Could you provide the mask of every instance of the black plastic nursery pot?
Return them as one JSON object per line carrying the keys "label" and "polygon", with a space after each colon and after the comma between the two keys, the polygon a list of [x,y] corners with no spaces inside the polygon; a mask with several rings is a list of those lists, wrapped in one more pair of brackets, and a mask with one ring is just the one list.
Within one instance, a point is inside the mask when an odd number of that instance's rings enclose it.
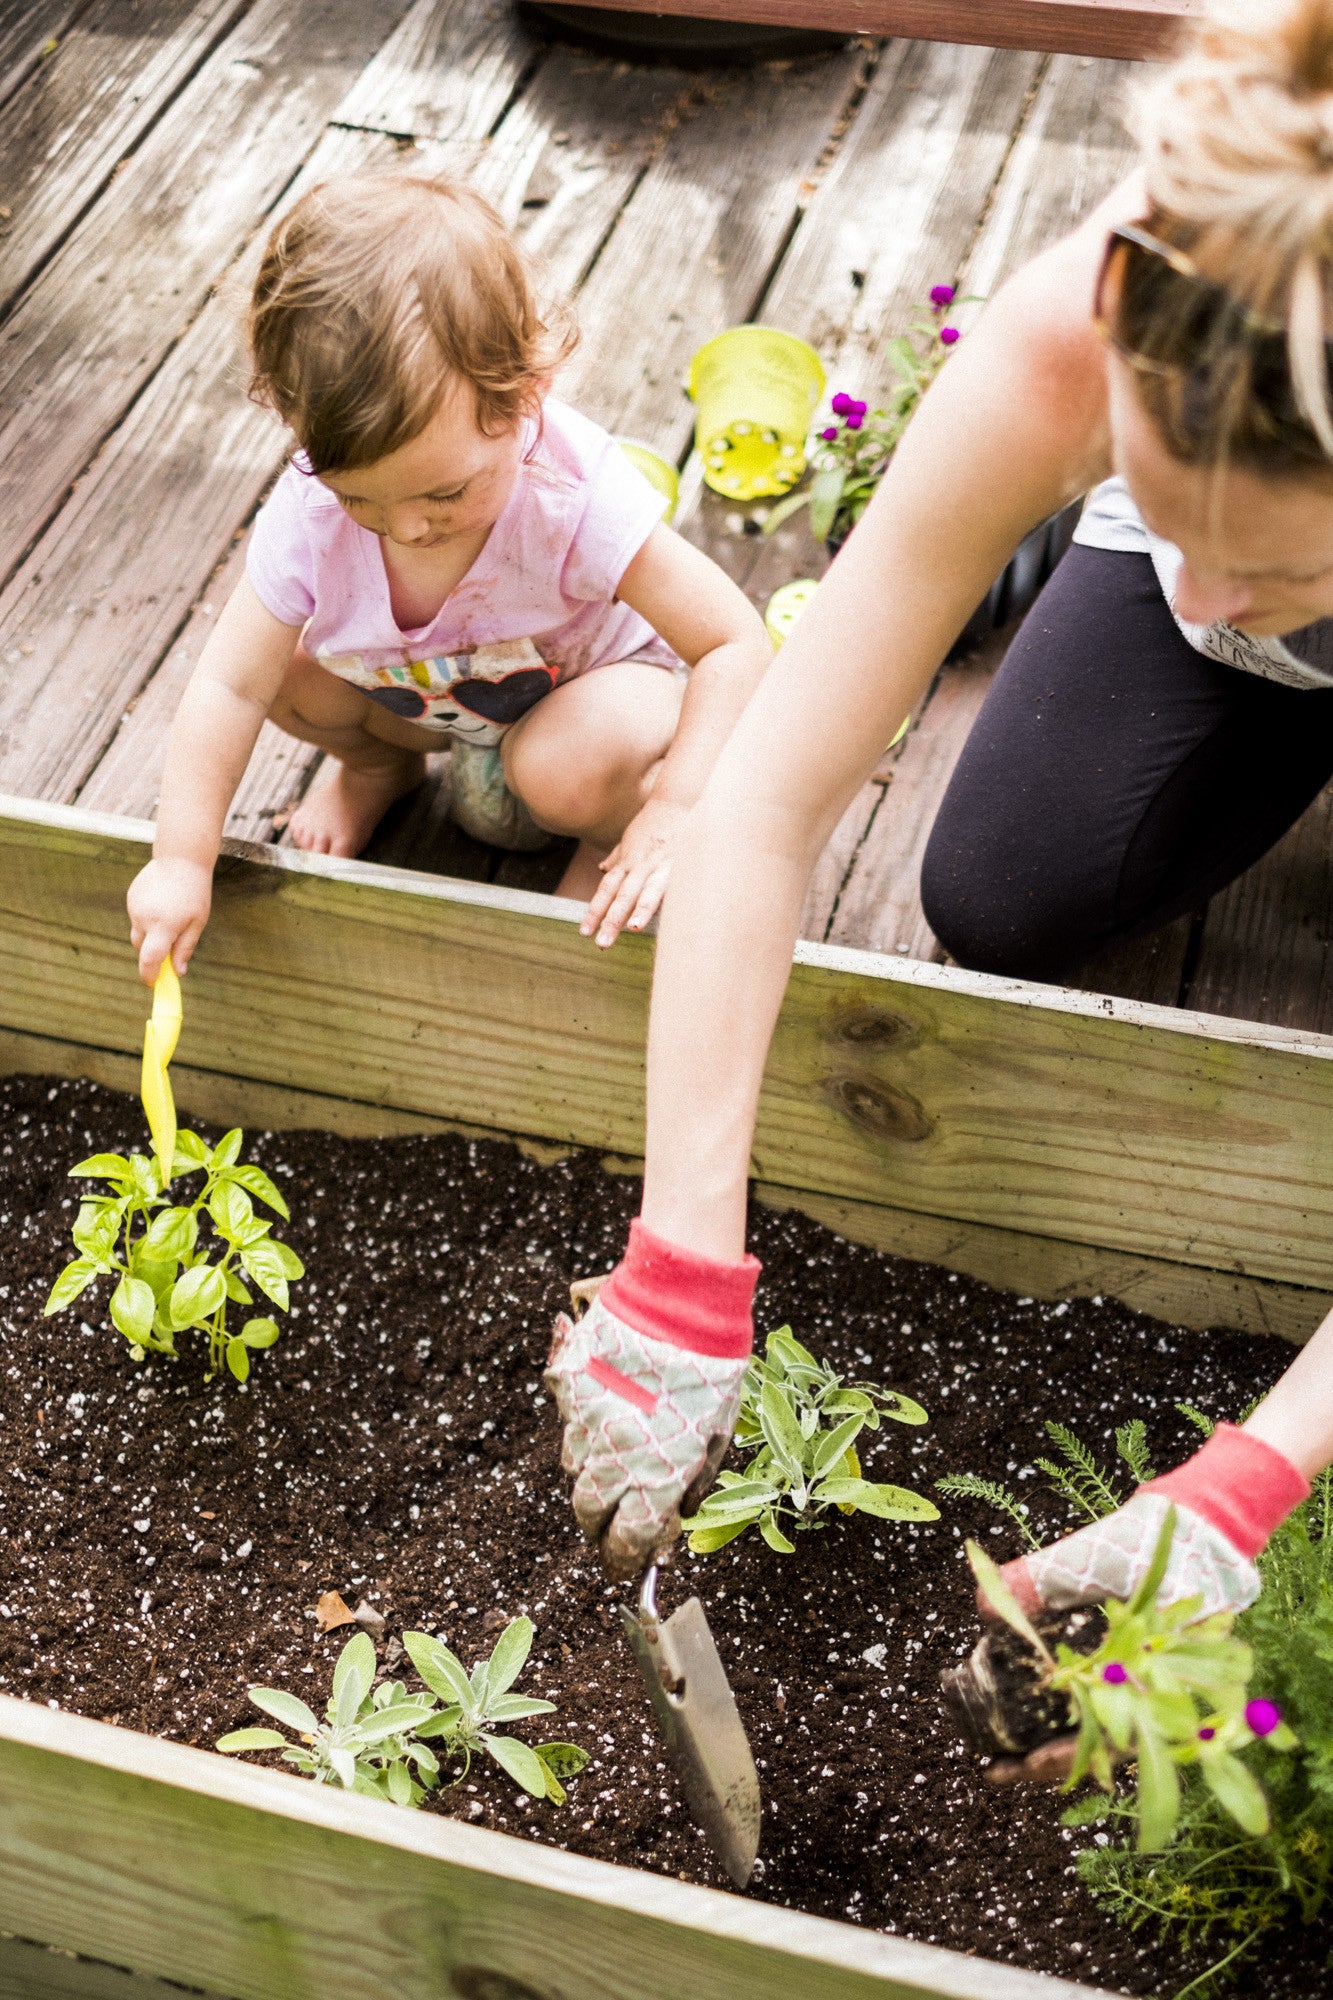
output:
{"label": "black plastic nursery pot", "polygon": [[[1087,2000],[1099,1990],[385,1804],[28,1701],[0,1697],[0,1992],[43,2000],[163,2000],[183,1988],[236,2000],[769,2000]],[[1047,1299],[1105,1294],[1183,1325],[1309,1336],[1333,1298],[1333,1039],[819,945],[800,944],[775,1035],[755,1131],[755,1197],[770,1208],[799,1209],[849,1238]],[[579,1146],[630,1169],[642,1155],[642,1063],[653,944],[642,936],[598,955],[578,936],[578,908],[548,897],[299,852],[230,843],[217,873],[213,921],[192,965],[173,1079],[181,1112],[217,1123],[383,1135],[445,1130],[557,1149]],[[124,896],[152,841],[148,824],[30,801],[0,801],[0,1069],[137,1088],[146,1001],[124,938]]]}

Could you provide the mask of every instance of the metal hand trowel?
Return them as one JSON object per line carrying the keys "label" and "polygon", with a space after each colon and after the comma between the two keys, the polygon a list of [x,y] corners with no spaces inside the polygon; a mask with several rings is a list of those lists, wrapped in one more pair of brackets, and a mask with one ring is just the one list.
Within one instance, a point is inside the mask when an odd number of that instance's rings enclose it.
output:
{"label": "metal hand trowel", "polygon": [[658,1571],[654,1564],[642,1580],[637,1611],[622,1606],[622,1618],[648,1690],[659,1728],[691,1813],[737,1889],[746,1887],[752,1873],[760,1839],[761,1801],[757,1773],[749,1742],[700,1600],[692,1596],[666,1620],[659,1620],[655,1598]]}

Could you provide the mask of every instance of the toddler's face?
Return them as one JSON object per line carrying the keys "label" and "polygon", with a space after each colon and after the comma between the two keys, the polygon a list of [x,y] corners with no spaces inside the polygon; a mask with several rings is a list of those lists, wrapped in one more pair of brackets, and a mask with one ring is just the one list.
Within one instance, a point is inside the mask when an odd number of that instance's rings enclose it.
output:
{"label": "toddler's face", "polygon": [[345,510],[358,525],[401,546],[422,550],[489,531],[507,503],[520,465],[523,436],[522,421],[498,436],[486,436],[477,427],[474,396],[470,383],[454,381],[424,431],[396,451],[364,468],[322,475],[322,482],[338,496]]}

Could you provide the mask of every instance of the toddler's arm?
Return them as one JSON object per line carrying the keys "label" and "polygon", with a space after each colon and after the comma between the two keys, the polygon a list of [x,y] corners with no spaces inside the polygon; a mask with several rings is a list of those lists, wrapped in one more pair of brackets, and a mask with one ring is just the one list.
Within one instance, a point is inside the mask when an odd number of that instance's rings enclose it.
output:
{"label": "toddler's arm", "polygon": [[212,876],[228,809],[295,648],[300,628],[281,623],[264,606],[244,576],[225,606],[205,646],[176,715],[169,740],[159,802],[153,860],[135,878],[127,898],[133,944],[138,951],[140,976],[151,987],[168,952],[183,974],[210,913]]}
{"label": "toddler's arm", "polygon": [[762,619],[736,584],[708,557],[666,526],[658,525],[625,571],[616,596],[646,619],[691,668],[676,733],[647,800],[605,862],[603,881],[580,927],[603,947],[611,944],[623,926],[640,930],[655,913],[665,892],[674,835],[701,792],[734,725],[774,655]]}

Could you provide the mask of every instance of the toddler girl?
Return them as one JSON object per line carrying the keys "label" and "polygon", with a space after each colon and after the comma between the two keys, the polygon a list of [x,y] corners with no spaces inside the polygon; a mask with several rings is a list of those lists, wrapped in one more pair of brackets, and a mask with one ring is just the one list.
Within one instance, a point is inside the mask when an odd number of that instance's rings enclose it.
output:
{"label": "toddler girl", "polygon": [[183,972],[209,915],[212,873],[227,812],[265,717],[328,755],[290,827],[297,846],[338,855],[356,855],[394,800],[423,780],[426,752],[451,745],[453,814],[477,838],[519,849],[571,834],[580,842],[558,892],[591,902],[581,928],[604,946],[650,919],[663,896],[674,837],[772,652],[757,612],[716,565],[662,524],[663,501],[598,426],[548,396],[553,373],[576,339],[564,313],[539,311],[528,270],[495,211],[474,190],[447,180],[395,175],[334,180],[306,194],[271,233],[249,315],[254,395],[278,411],[299,447],[254,523],[245,574],[210,635],[172,727],[161,791],[153,859],[129,890],[132,937],[149,984],[169,951]]}

